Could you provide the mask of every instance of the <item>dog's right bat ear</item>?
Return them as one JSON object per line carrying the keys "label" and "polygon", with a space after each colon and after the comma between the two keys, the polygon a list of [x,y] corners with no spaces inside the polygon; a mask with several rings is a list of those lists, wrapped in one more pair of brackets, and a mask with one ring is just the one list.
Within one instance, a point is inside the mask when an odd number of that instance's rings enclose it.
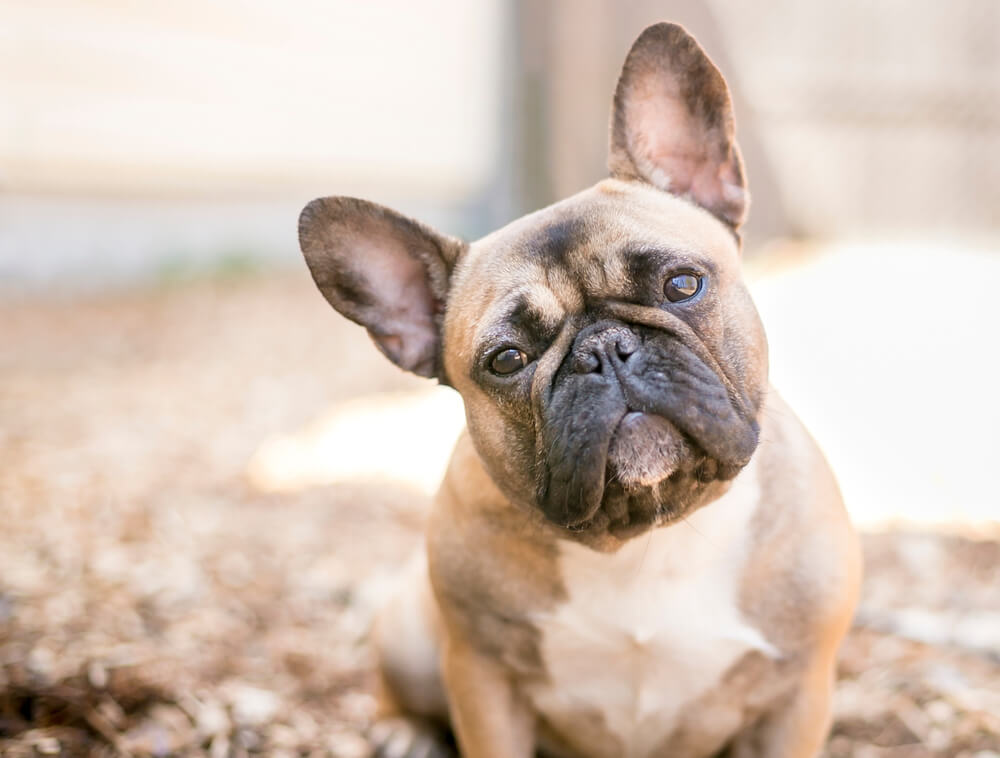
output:
{"label": "dog's right bat ear", "polygon": [[612,176],[624,179],[640,179],[662,190],[690,199],[736,230],[744,222],[749,202],[741,155],[735,140],[735,126],[731,98],[723,76],[692,36],[677,24],[659,23],[645,29],[635,42],[627,56],[614,96],[611,124],[609,167]]}
{"label": "dog's right bat ear", "polygon": [[349,197],[329,197],[314,200],[305,207],[299,218],[300,245],[313,278],[320,290],[333,307],[346,317],[365,327],[378,348],[392,361],[402,368],[423,376],[444,379],[441,360],[441,327],[451,271],[466,246],[464,242],[438,233],[426,226],[380,205]]}

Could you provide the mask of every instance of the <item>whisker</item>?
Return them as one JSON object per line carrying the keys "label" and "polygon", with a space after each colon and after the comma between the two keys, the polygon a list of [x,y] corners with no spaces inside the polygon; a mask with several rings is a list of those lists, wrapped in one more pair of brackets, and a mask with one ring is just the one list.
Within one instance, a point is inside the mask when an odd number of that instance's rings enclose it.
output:
{"label": "whisker", "polygon": [[697,534],[709,544],[716,549],[720,549],[721,547],[700,530],[688,519],[686,515],[681,515],[681,521],[691,528]]}

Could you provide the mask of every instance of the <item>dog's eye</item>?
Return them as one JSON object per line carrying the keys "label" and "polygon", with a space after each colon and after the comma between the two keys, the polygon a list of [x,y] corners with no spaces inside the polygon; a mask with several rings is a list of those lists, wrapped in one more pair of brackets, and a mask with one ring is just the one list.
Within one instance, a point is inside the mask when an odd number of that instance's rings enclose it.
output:
{"label": "dog's eye", "polygon": [[495,353],[490,362],[490,368],[494,373],[502,376],[511,374],[523,368],[527,365],[527,358],[526,354],[517,348],[510,347],[506,347]]}
{"label": "dog's eye", "polygon": [[667,299],[672,302],[678,302],[689,299],[695,295],[700,291],[702,284],[702,278],[692,273],[681,273],[672,276],[665,282],[664,289],[664,293]]}

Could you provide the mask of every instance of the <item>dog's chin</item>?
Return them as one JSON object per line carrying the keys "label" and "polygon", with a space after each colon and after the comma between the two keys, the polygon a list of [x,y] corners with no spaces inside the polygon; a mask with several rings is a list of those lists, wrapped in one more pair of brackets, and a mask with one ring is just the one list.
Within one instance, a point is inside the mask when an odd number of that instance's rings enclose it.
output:
{"label": "dog's chin", "polygon": [[691,459],[693,452],[683,435],[665,418],[640,412],[630,411],[621,419],[610,441],[607,464],[607,484],[618,484],[625,492],[636,492],[655,487],[678,470],[684,462]]}
{"label": "dog's chin", "polygon": [[637,412],[628,412],[620,421],[611,439],[608,452],[604,495],[597,511],[581,522],[566,527],[572,531],[584,535],[608,534],[617,539],[628,539],[651,529],[682,518],[701,504],[720,484],[718,466],[692,443],[670,422],[659,416]]}

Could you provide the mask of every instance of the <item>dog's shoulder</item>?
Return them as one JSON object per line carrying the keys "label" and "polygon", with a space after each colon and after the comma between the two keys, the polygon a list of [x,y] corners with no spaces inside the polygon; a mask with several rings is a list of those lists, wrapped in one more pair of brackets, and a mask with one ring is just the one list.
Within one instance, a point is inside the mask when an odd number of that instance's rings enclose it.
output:
{"label": "dog's shoulder", "polygon": [[860,585],[861,561],[859,542],[851,526],[837,482],[819,446],[781,396],[772,388],[767,399],[761,428],[761,443],[756,457],[759,469],[760,504],[748,532],[753,545],[743,578],[742,603],[747,615],[762,624],[773,639],[789,648],[813,644],[816,634],[848,624]]}

